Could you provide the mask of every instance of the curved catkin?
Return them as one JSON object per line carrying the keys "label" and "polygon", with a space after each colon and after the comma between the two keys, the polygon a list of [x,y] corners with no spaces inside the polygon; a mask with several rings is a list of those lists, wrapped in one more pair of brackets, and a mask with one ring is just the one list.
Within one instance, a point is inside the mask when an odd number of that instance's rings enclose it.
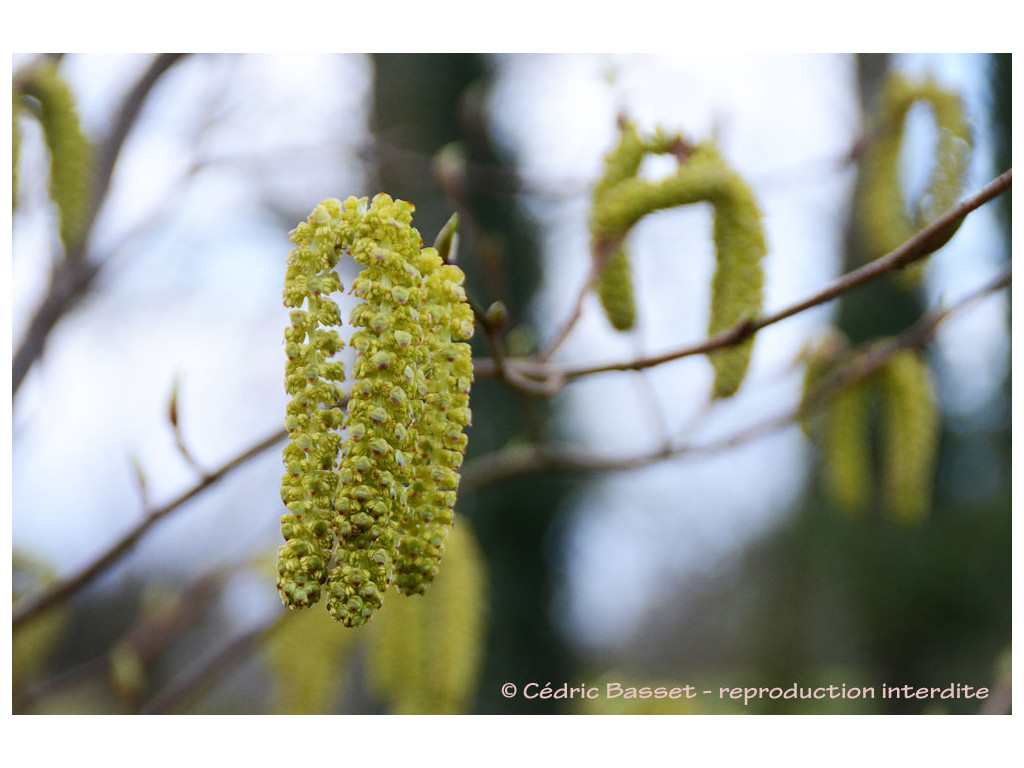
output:
{"label": "curved catkin", "polygon": [[[712,284],[708,333],[712,336],[729,330],[744,321],[756,318],[761,313],[764,281],[762,262],[767,250],[761,222],[761,214],[751,189],[725,162],[713,144],[684,145],[679,137],[658,136],[641,147],[646,151],[670,151],[674,148],[685,148],[685,160],[675,173],[658,182],[622,175],[612,186],[602,181],[595,193],[591,213],[591,231],[595,254],[612,249],[598,280],[598,290],[613,325],[627,327],[629,302],[625,293],[633,294],[629,279],[615,280],[616,275],[628,274],[628,264],[620,246],[631,228],[645,216],[656,211],[702,202],[710,203],[713,210],[713,235],[716,257],[716,266]],[[736,393],[744,380],[752,352],[753,336],[739,343],[713,351],[708,356],[714,370],[714,397],[723,399]],[[626,165],[609,163],[609,169]]]}
{"label": "curved catkin", "polygon": [[[602,305],[611,324],[618,331],[631,330],[635,321],[635,309],[633,285],[628,256],[621,244],[626,232],[612,236],[609,240],[617,240],[617,245],[611,253],[607,253],[608,247],[596,221],[592,223],[593,243],[593,258],[601,263],[596,280],[596,289]],[[622,181],[635,177],[640,167],[646,148],[633,124],[624,120],[619,125],[620,133],[619,142],[606,156],[604,162],[604,173],[592,192],[593,205],[595,209],[604,195]]]}
{"label": "curved catkin", "polygon": [[[722,167],[722,177],[712,200],[714,215],[713,236],[717,264],[713,277],[708,335],[713,336],[729,330],[743,321],[755,319],[762,310],[764,277],[762,263],[767,250],[761,222],[761,214],[752,192],[739,176],[727,168],[713,147],[706,147],[707,163]],[[737,344],[711,352],[708,356],[715,374],[713,389],[715,398],[727,398],[736,393],[744,380],[753,350],[753,336]]]}
{"label": "curved catkin", "polygon": [[428,593],[422,598],[389,602],[375,623],[370,641],[368,665],[370,685],[375,692],[390,703],[394,714],[450,714],[466,712],[479,677],[485,638],[484,606],[486,595],[486,575],[478,545],[470,527],[461,523],[452,530],[448,540],[445,567]]}
{"label": "curved catkin", "polygon": [[597,281],[597,293],[609,322],[617,331],[628,331],[634,327],[636,316],[636,306],[629,258],[624,248],[620,245],[610,256]]}
{"label": "curved catkin", "polygon": [[88,213],[92,188],[92,149],[82,131],[73,94],[53,64],[44,64],[36,70],[25,87],[25,93],[39,101],[39,116],[50,157],[50,192],[58,212],[60,236],[67,250],[77,245]]}
{"label": "curved catkin", "polygon": [[937,407],[927,364],[917,351],[905,350],[892,357],[883,370],[880,379],[883,403],[882,468],[882,490],[885,510],[894,520],[907,524],[917,523],[924,518],[930,508],[937,450],[939,422]]}
{"label": "curved catkin", "polygon": [[337,484],[336,460],[340,446],[340,435],[334,430],[341,424],[342,412],[337,406],[344,399],[340,384],[344,379],[343,364],[331,358],[344,347],[334,327],[340,325],[340,310],[328,295],[342,288],[334,269],[340,256],[341,235],[330,223],[341,211],[340,203],[332,199],[320,204],[290,235],[295,247],[288,256],[283,302],[290,308],[290,326],[285,330],[286,367],[285,388],[291,399],[286,410],[286,427],[290,440],[283,453],[286,472],[282,480],[281,497],[289,512],[281,518],[281,532],[285,542],[278,552],[278,588],[285,606],[296,610],[318,602],[334,544],[331,528],[334,518],[332,501]]}
{"label": "curved catkin", "polygon": [[[972,136],[962,101],[958,95],[941,87],[931,79],[916,84],[895,74],[889,78],[882,90],[869,146],[862,161],[862,175],[858,204],[862,237],[871,259],[892,251],[925,226],[953,208],[964,190],[972,146]],[[908,209],[899,172],[906,116],[911,107],[920,102],[927,103],[931,109],[938,137],[936,142],[929,185],[922,198],[913,205],[913,215]],[[910,273],[920,275],[920,267]]]}

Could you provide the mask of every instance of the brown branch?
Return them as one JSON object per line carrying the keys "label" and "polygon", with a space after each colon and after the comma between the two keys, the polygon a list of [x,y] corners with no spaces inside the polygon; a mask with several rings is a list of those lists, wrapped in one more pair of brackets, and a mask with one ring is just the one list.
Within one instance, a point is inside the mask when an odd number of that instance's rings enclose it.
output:
{"label": "brown branch", "polygon": [[190,489],[164,506],[149,512],[140,522],[89,564],[75,574],[51,586],[35,598],[20,601],[13,613],[12,629],[16,629],[35,616],[72,595],[94,580],[127,554],[142,537],[158,522],[199,494],[222,479],[232,471],[285,439],[288,435],[284,430],[280,430],[256,444],[208,475]]}
{"label": "brown branch", "polygon": [[41,354],[50,333],[59,321],[90,288],[103,266],[89,258],[88,246],[92,230],[98,214],[106,200],[115,166],[125,142],[154,86],[165,72],[181,58],[182,54],[163,54],[156,57],[137,83],[124,99],[111,130],[96,150],[93,181],[94,187],[81,235],[77,243],[71,245],[64,258],[54,270],[45,296],[33,315],[25,335],[14,356],[12,367],[12,397],[16,394],[28,372]]}
{"label": "brown branch", "polygon": [[870,346],[794,408],[780,415],[742,430],[731,436],[711,443],[667,446],[651,452],[630,457],[624,457],[602,454],[582,446],[529,444],[512,446],[473,460],[463,469],[461,485],[464,490],[477,488],[514,477],[551,471],[592,473],[635,469],[683,455],[709,455],[780,430],[792,424],[854,382],[867,378],[879,371],[893,355],[905,349],[922,349],[934,335],[939,325],[952,314],[1009,285],[1012,279],[1011,267],[1007,268],[994,279],[949,308],[939,308],[925,314],[912,326],[897,337]]}
{"label": "brown branch", "polygon": [[[740,323],[728,330],[697,343],[656,355],[617,363],[562,368],[535,358],[505,360],[506,371],[515,371],[522,378],[532,379],[531,391],[557,392],[563,383],[588,375],[613,371],[642,370],[686,357],[703,354],[739,343],[765,328],[809,309],[826,303],[858,287],[928,256],[944,244],[955,226],[970,213],[1012,187],[1012,168],[992,181],[975,194],[925,228],[894,251],[840,277],[824,288],[801,301],[757,319]],[[488,360],[473,361],[477,377],[494,377],[496,372],[492,362]],[[517,387],[516,381],[505,378],[511,384]]]}

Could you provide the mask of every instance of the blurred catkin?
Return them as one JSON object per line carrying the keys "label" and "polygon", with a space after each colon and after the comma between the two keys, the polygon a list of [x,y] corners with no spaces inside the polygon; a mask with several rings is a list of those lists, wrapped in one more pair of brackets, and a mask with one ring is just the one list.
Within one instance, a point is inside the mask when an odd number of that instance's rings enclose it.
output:
{"label": "blurred catkin", "polygon": [[636,316],[636,306],[629,258],[624,248],[620,245],[611,255],[599,276],[597,284],[597,292],[606,315],[614,328],[619,331],[629,331],[634,325]]}
{"label": "blurred catkin", "polygon": [[67,252],[72,252],[78,244],[89,209],[92,190],[92,149],[81,128],[74,95],[59,73],[56,64],[46,63],[37,68],[25,85],[25,93],[39,102],[39,117],[50,156],[50,193],[58,211],[60,236]]}
{"label": "blurred catkin", "polygon": [[862,514],[873,500],[874,476],[873,465],[871,383],[867,381],[854,381],[833,394],[825,402],[815,402],[831,376],[841,369],[842,364],[850,359],[845,338],[836,332],[830,334],[808,355],[803,394],[804,412],[802,426],[819,450],[824,491],[841,511],[851,514]]}
{"label": "blurred catkin", "polygon": [[[622,244],[634,225],[653,212],[701,202],[711,203],[716,264],[711,290],[709,335],[726,332],[744,321],[756,319],[762,308],[764,279],[762,261],[767,252],[760,212],[752,192],[740,176],[730,169],[712,143],[689,146],[679,137],[660,134],[642,142],[631,123],[622,123],[620,142],[605,159],[605,174],[594,189],[590,226],[594,259],[602,264],[595,285],[608,319],[617,330],[627,330],[633,326],[636,310],[628,259]],[[715,372],[714,396],[726,399],[737,392],[745,377],[753,349],[753,337],[709,353],[709,359]],[[675,153],[680,161],[676,172],[657,182],[636,176],[644,153]]]}
{"label": "blurred catkin", "polygon": [[[937,218],[952,209],[963,193],[969,167],[972,145],[972,134],[961,98],[931,79],[916,83],[894,73],[884,84],[872,126],[867,150],[862,160],[862,177],[858,202],[858,211],[863,241],[870,259],[889,253]],[[900,175],[900,165],[907,113],[917,103],[926,103],[931,109],[937,135],[929,184],[922,197],[908,208]],[[913,281],[922,274],[923,266],[915,265],[903,272]]]}
{"label": "blurred catkin", "polygon": [[906,525],[920,522],[927,514],[931,504],[939,430],[937,406],[927,364],[920,354],[912,350],[905,350],[895,355],[887,364],[881,375],[883,405],[882,486],[885,510],[895,520]]}
{"label": "blurred catkin", "polygon": [[468,526],[460,522],[449,536],[444,568],[427,594],[388,603],[374,622],[369,640],[369,670],[371,687],[390,704],[391,712],[398,714],[441,714],[464,713],[470,705],[479,674],[485,637],[486,574],[476,540]]}
{"label": "blurred catkin", "polygon": [[329,714],[340,687],[339,684],[355,638],[353,634],[339,631],[336,623],[323,611],[304,611],[284,616],[282,625],[274,630],[264,645],[264,651],[272,686],[274,714]]}

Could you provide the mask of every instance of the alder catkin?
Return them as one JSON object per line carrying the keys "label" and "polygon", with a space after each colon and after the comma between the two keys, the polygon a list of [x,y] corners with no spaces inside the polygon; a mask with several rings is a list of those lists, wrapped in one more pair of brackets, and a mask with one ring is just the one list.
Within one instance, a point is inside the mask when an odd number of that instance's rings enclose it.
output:
{"label": "alder catkin", "polygon": [[[714,148],[708,147],[709,162],[723,166],[723,177],[713,202],[716,267],[712,283],[711,314],[708,326],[708,335],[713,336],[728,330],[743,321],[756,319],[762,309],[764,276],[762,262],[767,250],[761,223],[761,215],[752,192],[739,176],[726,167]],[[714,394],[715,398],[726,398],[734,395],[744,380],[753,350],[753,335],[737,344],[711,352],[708,357],[715,371]]]}
{"label": "alder catkin", "polygon": [[[620,331],[630,330],[635,322],[634,292],[628,255],[623,246],[626,230],[610,236],[600,231],[600,225],[595,219],[591,226],[593,242],[592,258],[601,263],[596,282],[596,290],[606,315],[614,329]],[[604,173],[592,192],[592,206],[595,210],[603,196],[621,182],[636,176],[647,148],[632,123],[622,120],[619,126],[620,131],[619,142],[604,158]],[[614,241],[614,246],[610,253],[608,249]]]}
{"label": "alder catkin", "polygon": [[[924,227],[953,208],[965,188],[972,146],[972,133],[966,118],[963,102],[957,94],[941,87],[932,79],[914,83],[898,75],[891,75],[883,86],[867,150],[862,161],[862,174],[858,205],[862,238],[870,258],[876,258],[894,250]],[[929,184],[923,196],[908,208],[900,175],[900,164],[907,113],[916,103],[926,103],[931,109],[937,135]],[[919,277],[923,268],[912,264],[905,273],[912,278]]]}
{"label": "alder catkin", "polygon": [[624,247],[620,245],[610,256],[599,276],[597,284],[597,292],[603,308],[610,323],[618,331],[628,331],[634,327],[636,316],[636,308],[630,262]]}
{"label": "alder catkin", "polygon": [[418,350],[424,339],[419,317],[424,299],[423,276],[418,267],[420,236],[411,225],[413,205],[379,194],[363,213],[363,203],[350,197],[346,210],[362,214],[355,224],[352,257],[364,268],[351,287],[354,294],[364,301],[351,312],[350,323],[357,328],[349,343],[358,353],[352,372],[359,383],[353,388],[344,422],[349,434],[344,442],[334,506],[336,512],[335,529],[339,545],[328,585],[330,613],[348,627],[364,623],[381,605],[394,577],[394,568],[408,485],[414,477],[413,463],[417,447],[412,427],[418,415],[415,404],[427,394]]}
{"label": "alder catkin", "polygon": [[479,548],[471,529],[461,523],[451,531],[444,568],[427,594],[421,598],[389,602],[374,623],[370,640],[368,666],[370,685],[377,694],[388,701],[394,714],[449,714],[465,712],[479,676],[484,644],[486,577]]}
{"label": "alder catkin", "polygon": [[50,193],[58,212],[60,237],[68,251],[78,244],[89,208],[92,191],[92,149],[81,128],[74,96],[69,87],[60,75],[55,64],[48,63],[41,66],[35,71],[25,87],[25,93],[38,101],[40,108],[39,116],[50,157]]}
{"label": "alder catkin", "polygon": [[281,532],[285,542],[278,552],[278,588],[285,606],[295,610],[318,602],[328,571],[334,540],[331,528],[334,521],[332,501],[337,485],[336,463],[342,437],[335,430],[341,423],[342,411],[337,407],[344,397],[340,384],[344,379],[343,363],[332,358],[344,347],[335,328],[340,325],[340,309],[329,295],[341,289],[341,282],[334,270],[340,254],[341,236],[329,223],[342,208],[336,199],[322,202],[290,235],[295,247],[288,256],[283,302],[290,308],[290,325],[285,332],[286,369],[285,388],[291,399],[286,408],[286,427],[290,438],[283,455],[286,472],[282,479],[281,497],[289,512],[281,518]]}
{"label": "alder catkin", "polygon": [[[751,189],[725,162],[713,144],[686,145],[681,138],[658,134],[647,142],[641,141],[630,124],[623,125],[621,143],[607,156],[605,175],[594,190],[590,223],[594,257],[606,259],[597,279],[597,290],[610,323],[621,331],[632,327],[636,310],[628,261],[622,246],[623,239],[642,218],[656,211],[702,202],[712,204],[716,266],[712,285],[708,331],[711,336],[730,330],[743,321],[755,319],[762,310],[764,277],[762,262],[767,251],[759,209]],[[753,349],[753,335],[738,343],[708,353],[714,372],[714,397],[727,398],[737,392],[745,377]],[[684,158],[675,173],[655,183],[635,176],[644,152],[677,152]]]}
{"label": "alder catkin", "polygon": [[339,631],[336,623],[323,611],[305,611],[287,617],[282,626],[276,628],[262,646],[269,673],[275,714],[288,715],[321,715],[329,713],[340,687],[341,678],[353,644],[353,634]]}
{"label": "alder catkin", "polygon": [[872,502],[874,483],[872,433],[872,389],[870,381],[855,381],[834,392],[823,402],[818,401],[820,389],[850,357],[846,350],[846,341],[839,333],[831,334],[809,355],[804,382],[802,427],[819,450],[823,490],[841,511],[850,514],[862,514]]}
{"label": "alder catkin", "polygon": [[421,322],[429,331],[419,349],[419,360],[426,386],[419,418],[415,426],[418,451],[408,496],[406,514],[400,525],[399,556],[396,569],[397,589],[406,594],[422,594],[436,575],[445,550],[445,541],[454,521],[454,508],[467,437],[463,430],[470,425],[469,389],[473,376],[470,346],[464,342],[474,333],[474,319],[463,288],[464,276],[459,268],[444,263],[433,248],[420,251],[419,267],[426,276],[424,286],[427,299],[420,312]]}
{"label": "alder catkin", "polygon": [[[435,248],[423,249],[419,233],[411,226],[413,205],[382,194],[372,199],[325,200],[293,232],[284,291],[285,305],[292,307],[290,328],[285,332],[286,389],[292,397],[285,420],[290,439],[283,455],[287,471],[282,481],[282,498],[288,508],[281,527],[285,543],[278,552],[278,586],[286,606],[299,609],[317,601],[326,587],[328,611],[340,622],[351,627],[365,623],[380,607],[397,574],[401,591],[420,595],[436,574],[454,513],[461,464],[467,440],[464,430],[470,423],[469,394],[474,372],[468,343],[475,319],[462,286],[464,275],[457,267],[444,263]],[[354,381],[347,397],[340,387],[345,375],[341,363],[330,359],[345,346],[334,326],[341,325],[340,310],[330,295],[342,290],[336,268],[342,255],[349,255],[363,268],[350,290],[361,302],[351,312]]]}
{"label": "alder catkin", "polygon": [[936,400],[926,362],[917,351],[903,350],[890,359],[880,376],[883,403],[882,444],[882,490],[885,511],[896,521],[906,524],[918,523],[927,515],[931,502],[939,433],[939,420]]}

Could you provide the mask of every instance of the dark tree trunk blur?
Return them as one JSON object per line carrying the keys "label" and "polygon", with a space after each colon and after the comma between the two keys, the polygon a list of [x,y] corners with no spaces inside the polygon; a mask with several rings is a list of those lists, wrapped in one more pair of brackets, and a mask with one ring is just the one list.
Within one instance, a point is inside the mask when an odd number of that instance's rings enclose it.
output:
{"label": "dark tree trunk blur", "polygon": [[[460,216],[459,266],[466,272],[468,291],[485,307],[495,300],[504,301],[510,312],[510,326],[531,324],[524,312],[539,282],[541,266],[532,223],[522,214],[513,195],[515,175],[490,144],[485,102],[490,74],[487,61],[478,55],[445,54],[375,55],[373,131],[377,142],[378,189],[416,204],[415,223],[427,245],[455,209]],[[506,682],[571,680],[568,652],[550,620],[555,576],[549,561],[551,526],[564,493],[565,481],[542,476],[510,481],[461,495],[457,512],[471,520],[485,554],[490,576],[488,655],[477,703],[478,712],[542,711],[538,703],[503,699],[499,687]],[[549,406],[516,394],[494,381],[477,381],[471,397],[475,425],[470,429],[467,459],[497,449],[518,438],[532,438],[546,429]],[[447,157],[463,158],[465,165],[450,161],[443,185],[429,160],[445,147]],[[478,325],[474,354],[488,354]]]}

